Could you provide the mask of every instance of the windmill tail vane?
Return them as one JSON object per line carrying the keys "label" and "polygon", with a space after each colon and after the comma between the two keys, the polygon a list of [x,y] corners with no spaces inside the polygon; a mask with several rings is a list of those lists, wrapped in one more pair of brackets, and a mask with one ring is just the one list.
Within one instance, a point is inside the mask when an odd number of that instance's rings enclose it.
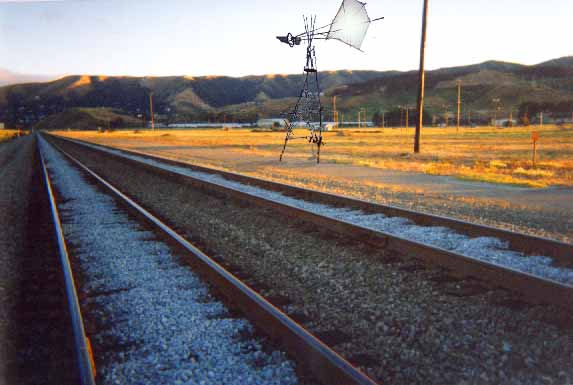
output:
{"label": "windmill tail vane", "polygon": [[[320,99],[321,95],[314,43],[315,40],[337,40],[349,46],[361,51],[361,47],[371,22],[383,19],[383,17],[372,20],[368,16],[365,6],[366,4],[356,0],[343,0],[337,13],[332,22],[324,26],[316,28],[316,16],[308,18],[303,16],[305,31],[297,35],[289,33],[284,36],[276,36],[279,41],[293,47],[306,43],[306,63],[304,69],[304,84],[296,103],[292,109],[286,113],[285,121],[286,133],[284,144],[279,158],[281,162],[289,140],[305,138],[311,145],[314,153],[314,146],[316,146],[316,155],[317,163],[320,163],[320,147],[325,144],[322,137],[323,127],[323,109]],[[307,136],[295,136],[294,131],[295,125],[305,125],[309,132]]]}

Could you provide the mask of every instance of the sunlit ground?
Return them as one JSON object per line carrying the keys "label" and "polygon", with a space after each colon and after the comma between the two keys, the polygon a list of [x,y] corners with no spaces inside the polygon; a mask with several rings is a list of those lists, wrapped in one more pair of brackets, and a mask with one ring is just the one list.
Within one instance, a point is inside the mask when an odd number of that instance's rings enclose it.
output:
{"label": "sunlit ground", "polygon": [[[18,130],[13,130],[1,129],[0,132],[0,142],[10,139],[18,135]],[[21,132],[20,134],[25,134],[25,132]]]}
{"label": "sunlit ground", "polygon": [[[323,165],[339,164],[361,166],[378,169],[413,172],[425,174],[452,176],[461,179],[532,187],[573,186],[573,127],[546,126],[542,128],[532,127],[504,128],[483,127],[477,128],[461,128],[459,133],[453,128],[424,128],[422,133],[421,154],[413,154],[413,129],[347,129],[324,133],[326,145],[322,148],[321,161]],[[289,142],[283,165],[276,162],[283,144],[284,134],[279,132],[253,132],[247,129],[233,130],[210,129],[206,130],[158,130],[154,132],[133,130],[98,133],[94,132],[57,132],[63,135],[115,146],[155,152],[160,149],[166,152],[186,153],[185,158],[199,164],[218,167],[241,172],[262,172],[283,175],[285,179],[300,179],[305,172],[315,173],[318,169],[305,167],[304,173],[294,165],[312,165],[313,150],[303,139]],[[532,131],[538,131],[536,167],[532,165]]]}

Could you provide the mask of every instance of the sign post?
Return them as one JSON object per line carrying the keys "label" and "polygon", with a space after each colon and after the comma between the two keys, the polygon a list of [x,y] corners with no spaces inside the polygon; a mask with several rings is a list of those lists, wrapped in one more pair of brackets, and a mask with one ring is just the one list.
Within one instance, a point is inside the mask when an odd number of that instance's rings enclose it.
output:
{"label": "sign post", "polygon": [[533,146],[532,157],[532,167],[535,168],[536,166],[536,151],[537,143],[539,136],[537,131],[533,131],[532,134],[532,142]]}

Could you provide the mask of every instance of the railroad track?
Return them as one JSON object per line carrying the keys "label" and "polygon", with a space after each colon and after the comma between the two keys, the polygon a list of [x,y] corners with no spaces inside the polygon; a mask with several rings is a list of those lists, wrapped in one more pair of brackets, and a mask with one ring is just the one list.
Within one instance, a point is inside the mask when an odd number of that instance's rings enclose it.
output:
{"label": "railroad track", "polygon": [[[348,237],[391,251],[414,257],[425,264],[443,267],[453,276],[464,278],[476,278],[494,287],[501,287],[519,294],[525,301],[556,305],[567,311],[573,310],[573,245],[547,239],[457,220],[364,201],[263,180],[238,174],[205,168],[145,154],[111,148],[59,137],[62,143],[73,143],[105,153],[110,156],[180,182],[189,183],[206,191],[222,193],[275,210],[285,215],[306,221]],[[452,245],[444,245],[440,237],[453,238]],[[456,243],[470,246],[467,251],[456,246]],[[376,221],[389,221],[380,227]],[[401,229],[404,233],[393,231],[393,226]]]}
{"label": "railroad track", "polygon": [[39,150],[44,180],[49,200],[53,224],[58,246],[58,251],[64,279],[64,283],[74,342],[76,358],[78,366],[79,378],[82,385],[91,385],[95,384],[95,367],[92,359],[90,343],[85,333],[84,327],[84,323],[81,312],[75,283],[70,262],[70,260],[56,201],[49,174],[43,157]]}
{"label": "railroad track", "polygon": [[[266,336],[278,347],[287,351],[290,357],[294,358],[301,373],[307,378],[326,384],[373,384],[373,381],[354,367],[302,327],[248,286],[242,282],[163,222],[62,149],[57,148],[73,165],[97,184],[132,213],[145,221],[147,227],[153,227],[153,233],[167,239],[167,243],[174,244],[185,252],[185,259],[204,279],[208,281],[228,304],[245,316]],[[70,261],[58,210],[58,205],[53,192],[48,169],[42,159],[45,181],[49,191],[54,222],[58,236],[60,253],[65,271],[70,310],[73,319],[78,361],[84,385],[94,383],[94,368],[89,353],[89,341],[86,335],[86,330],[94,327],[85,328],[74,283]],[[87,297],[114,294],[118,291],[131,290],[131,288],[107,288],[101,287]],[[72,227],[82,221],[82,212],[74,219],[66,225]],[[42,140],[42,152],[49,153],[50,145]],[[74,248],[81,248],[81,241],[74,239]],[[94,350],[97,359],[98,348],[94,343]],[[122,226],[129,228],[129,224],[122,222]],[[107,264],[104,259],[97,264]],[[54,162],[53,152],[50,156]],[[94,285],[88,282],[85,286]],[[66,210],[70,210],[66,203]]]}
{"label": "railroad track", "polygon": [[74,342],[70,332],[71,324],[66,301],[65,286],[58,254],[57,241],[55,236],[47,191],[44,181],[40,156],[33,137],[29,136],[3,144],[0,148],[0,156],[4,159],[10,158],[9,162],[0,161],[0,222],[6,226],[2,227],[3,237],[0,241],[2,265],[0,317],[0,384],[74,384],[80,381],[74,358]]}

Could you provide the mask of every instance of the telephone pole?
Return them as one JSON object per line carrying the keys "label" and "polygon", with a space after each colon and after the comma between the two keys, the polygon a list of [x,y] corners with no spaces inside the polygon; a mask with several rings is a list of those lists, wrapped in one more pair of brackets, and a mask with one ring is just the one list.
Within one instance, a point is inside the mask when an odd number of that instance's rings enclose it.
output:
{"label": "telephone pole", "polygon": [[416,125],[414,145],[414,153],[420,153],[420,135],[423,124],[424,91],[425,85],[425,72],[424,68],[425,56],[426,34],[428,4],[428,0],[424,0],[423,7],[422,32],[420,50],[420,57],[419,74],[418,89],[417,112],[418,115]]}
{"label": "telephone pole", "polygon": [[152,127],[152,131],[155,131],[154,117],[153,108],[153,104],[152,97],[153,93],[154,92],[150,91],[149,96],[150,109],[151,119]]}
{"label": "telephone pole", "polygon": [[461,80],[457,80],[457,89],[458,93],[457,104],[457,132],[459,132],[460,126],[460,122],[461,102]]}
{"label": "telephone pole", "polygon": [[409,107],[410,106],[406,105],[405,110],[405,127],[407,131],[409,127]]}
{"label": "telephone pole", "polygon": [[338,112],[336,108],[336,99],[337,95],[333,96],[333,114],[334,126],[337,127],[338,127]]}

